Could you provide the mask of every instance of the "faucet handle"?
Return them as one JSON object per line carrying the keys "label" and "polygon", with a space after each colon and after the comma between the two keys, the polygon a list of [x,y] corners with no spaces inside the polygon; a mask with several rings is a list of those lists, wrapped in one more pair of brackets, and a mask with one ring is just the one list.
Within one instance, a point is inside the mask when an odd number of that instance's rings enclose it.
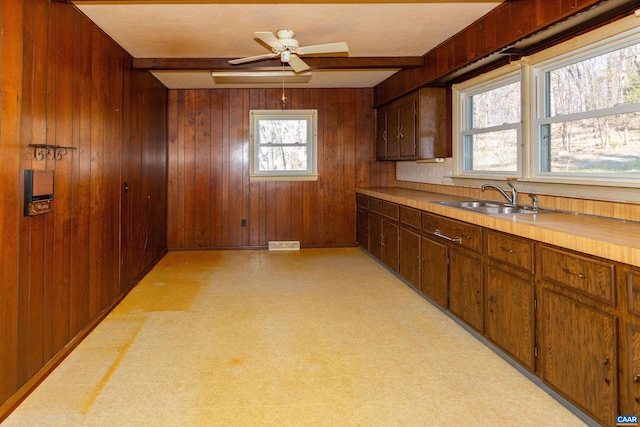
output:
{"label": "faucet handle", "polygon": [[532,210],[534,211],[538,211],[538,199],[536,195],[532,193],[529,193],[528,195],[532,200]]}

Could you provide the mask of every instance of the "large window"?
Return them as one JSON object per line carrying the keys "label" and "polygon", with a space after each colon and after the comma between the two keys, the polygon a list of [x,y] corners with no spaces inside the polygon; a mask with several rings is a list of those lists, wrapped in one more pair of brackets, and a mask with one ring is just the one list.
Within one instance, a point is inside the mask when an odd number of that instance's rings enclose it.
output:
{"label": "large window", "polygon": [[609,185],[632,185],[640,179],[640,29],[635,18],[581,36],[510,65],[454,86],[454,176],[471,178],[508,177],[535,181],[588,183],[593,182]]}
{"label": "large window", "polygon": [[534,120],[533,132],[538,161],[535,170],[541,175],[600,177],[640,177],[640,38],[636,35],[608,41],[532,66],[537,85],[538,107]]}
{"label": "large window", "polygon": [[460,89],[458,93],[459,99],[460,138],[461,148],[459,152],[461,158],[460,172],[464,174],[493,174],[514,176],[520,173],[520,156],[522,136],[521,115],[521,93],[520,74],[512,72],[498,77],[490,81]]}
{"label": "large window", "polygon": [[317,110],[291,110],[287,111],[275,110],[251,110],[250,114],[251,130],[250,134],[251,154],[250,177],[255,180],[317,180],[316,146],[317,130]]}

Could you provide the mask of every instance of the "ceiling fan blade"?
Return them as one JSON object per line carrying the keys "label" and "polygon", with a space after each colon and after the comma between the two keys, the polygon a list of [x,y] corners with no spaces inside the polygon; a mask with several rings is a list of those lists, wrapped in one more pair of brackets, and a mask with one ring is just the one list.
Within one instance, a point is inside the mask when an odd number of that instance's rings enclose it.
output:
{"label": "ceiling fan blade", "polygon": [[284,46],[280,42],[278,38],[271,32],[254,32],[255,38],[260,40],[267,45],[274,49],[283,50]]}
{"label": "ceiling fan blade", "polygon": [[268,53],[270,54],[265,54],[236,59],[230,60],[228,61],[229,63],[234,65],[246,63],[256,61],[267,59],[275,58],[279,56],[279,54],[275,53]]}
{"label": "ceiling fan blade", "polygon": [[348,45],[344,42],[339,42],[335,43],[317,45],[298,47],[296,51],[297,53],[302,55],[309,54],[335,53],[348,53],[349,51]]}
{"label": "ceiling fan blade", "polygon": [[296,73],[304,71],[311,69],[310,68],[305,62],[296,55],[295,54],[291,54],[289,60],[289,64],[293,69]]}

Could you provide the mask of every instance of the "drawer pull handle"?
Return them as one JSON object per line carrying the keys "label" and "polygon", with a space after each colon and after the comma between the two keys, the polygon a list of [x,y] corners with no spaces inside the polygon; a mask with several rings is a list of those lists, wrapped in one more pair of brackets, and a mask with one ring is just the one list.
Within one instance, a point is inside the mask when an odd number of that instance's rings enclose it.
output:
{"label": "drawer pull handle", "polygon": [[569,275],[575,276],[581,279],[585,279],[587,277],[585,274],[581,273],[575,273],[566,268],[563,268],[562,271]]}
{"label": "drawer pull handle", "polygon": [[503,246],[500,246],[500,248],[501,250],[512,254],[516,253],[516,251],[512,249],[507,248]]}
{"label": "drawer pull handle", "polygon": [[633,378],[634,383],[640,383],[640,374],[637,374],[634,376],[634,380]]}
{"label": "drawer pull handle", "polygon": [[610,364],[610,359],[609,357],[605,357],[603,361],[604,366],[607,367],[606,369],[605,367],[605,376],[604,380],[607,385],[610,385],[610,381],[608,377],[609,377],[608,373],[608,367]]}
{"label": "drawer pull handle", "polygon": [[442,234],[441,233],[439,230],[437,230],[432,234],[434,235],[442,238],[448,241],[459,244],[462,244],[462,238],[458,236],[453,238]]}

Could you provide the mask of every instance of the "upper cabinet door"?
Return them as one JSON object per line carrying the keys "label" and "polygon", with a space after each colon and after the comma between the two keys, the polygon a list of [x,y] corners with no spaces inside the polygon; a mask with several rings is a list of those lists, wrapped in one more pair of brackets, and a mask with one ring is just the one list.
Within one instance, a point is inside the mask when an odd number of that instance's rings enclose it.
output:
{"label": "upper cabinet door", "polygon": [[379,161],[387,158],[387,143],[389,135],[388,130],[388,125],[387,121],[388,113],[385,111],[379,111],[376,116],[376,157]]}
{"label": "upper cabinet door", "polygon": [[387,159],[395,159],[399,158],[400,152],[399,146],[400,144],[400,134],[399,130],[400,125],[399,120],[399,113],[398,109],[392,109],[387,112]]}
{"label": "upper cabinet door", "polygon": [[416,143],[416,102],[410,102],[399,107],[399,127],[400,157],[404,159],[407,158],[414,158],[417,156]]}
{"label": "upper cabinet door", "polygon": [[404,160],[427,159],[451,157],[452,153],[451,134],[451,89],[439,87],[437,88],[422,88],[377,109],[376,121],[376,160]]}

